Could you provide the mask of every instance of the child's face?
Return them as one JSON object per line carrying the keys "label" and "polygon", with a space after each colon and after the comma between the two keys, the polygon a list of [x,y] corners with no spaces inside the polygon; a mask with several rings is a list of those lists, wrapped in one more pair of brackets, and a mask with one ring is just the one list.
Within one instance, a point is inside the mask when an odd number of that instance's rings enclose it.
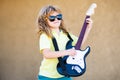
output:
{"label": "child's face", "polygon": [[50,15],[47,20],[48,23],[51,29],[58,29],[61,23],[62,18],[62,14],[56,13],[58,12],[54,12],[51,14]]}

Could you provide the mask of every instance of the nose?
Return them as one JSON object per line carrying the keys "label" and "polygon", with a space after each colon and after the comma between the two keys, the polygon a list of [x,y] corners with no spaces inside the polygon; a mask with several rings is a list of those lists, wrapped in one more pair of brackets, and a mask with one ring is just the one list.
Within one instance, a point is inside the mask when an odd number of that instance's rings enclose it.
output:
{"label": "nose", "polygon": [[55,21],[58,21],[57,17],[56,19],[55,17]]}

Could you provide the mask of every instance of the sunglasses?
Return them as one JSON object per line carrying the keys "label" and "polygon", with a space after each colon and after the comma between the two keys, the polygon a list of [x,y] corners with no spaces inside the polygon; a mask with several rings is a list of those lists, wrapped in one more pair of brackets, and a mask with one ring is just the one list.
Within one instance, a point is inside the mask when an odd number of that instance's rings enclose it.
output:
{"label": "sunglasses", "polygon": [[55,16],[50,16],[48,17],[49,21],[53,22],[54,20],[55,22],[55,18],[58,20],[62,20],[62,14],[59,14]]}

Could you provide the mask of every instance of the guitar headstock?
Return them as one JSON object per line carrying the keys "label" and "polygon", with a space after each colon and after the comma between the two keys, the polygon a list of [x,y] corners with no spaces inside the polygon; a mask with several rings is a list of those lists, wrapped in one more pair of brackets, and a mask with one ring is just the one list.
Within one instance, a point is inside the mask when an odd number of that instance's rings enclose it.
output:
{"label": "guitar headstock", "polygon": [[94,10],[97,6],[97,4],[96,3],[92,3],[88,10],[87,9],[86,15],[91,16],[93,13],[94,15]]}

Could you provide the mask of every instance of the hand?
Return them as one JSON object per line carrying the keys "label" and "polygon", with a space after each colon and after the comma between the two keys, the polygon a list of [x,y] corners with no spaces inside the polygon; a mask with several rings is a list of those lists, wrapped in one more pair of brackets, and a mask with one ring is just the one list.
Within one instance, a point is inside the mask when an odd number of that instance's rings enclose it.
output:
{"label": "hand", "polygon": [[93,22],[91,18],[87,18],[86,21],[88,24],[92,24]]}
{"label": "hand", "polygon": [[88,28],[91,28],[93,23],[92,19],[91,18],[87,18],[86,21],[87,24],[88,22]]}
{"label": "hand", "polygon": [[86,21],[87,24],[88,22],[87,28],[89,33],[89,31],[90,31],[92,27],[93,21],[91,18],[87,18]]}
{"label": "hand", "polygon": [[76,50],[73,48],[72,49],[68,49],[67,51],[69,56],[73,56],[77,54]]}

